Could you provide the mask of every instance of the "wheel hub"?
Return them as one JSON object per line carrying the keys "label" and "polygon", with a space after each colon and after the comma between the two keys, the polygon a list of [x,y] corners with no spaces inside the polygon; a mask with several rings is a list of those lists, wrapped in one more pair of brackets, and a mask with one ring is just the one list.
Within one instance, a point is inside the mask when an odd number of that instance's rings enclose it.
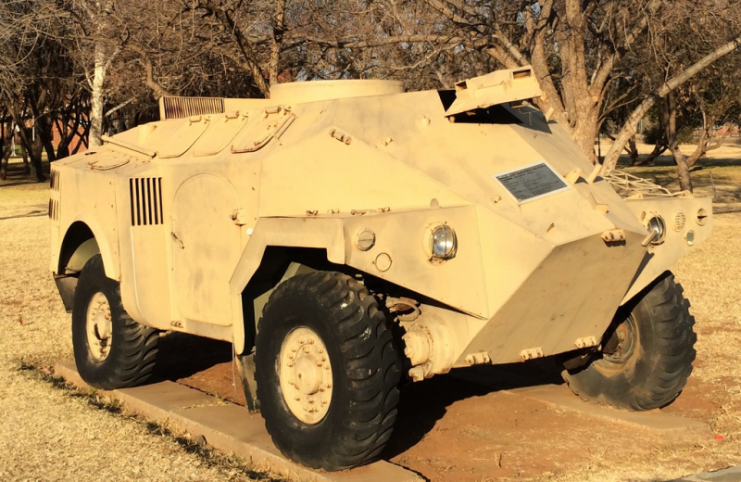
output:
{"label": "wheel hub", "polygon": [[89,303],[86,318],[86,329],[88,345],[93,358],[101,362],[106,359],[110,351],[112,332],[111,312],[109,303],[105,295],[101,291],[94,294]]}
{"label": "wheel hub", "polygon": [[625,320],[618,325],[608,341],[603,351],[604,359],[616,363],[620,363],[624,362],[631,357],[635,349],[638,334],[636,326],[632,316],[628,316]]}
{"label": "wheel hub", "polygon": [[320,422],[327,414],[332,399],[333,381],[332,369],[325,345],[319,336],[312,330],[306,327],[301,327],[293,330],[284,339],[278,361],[280,384],[284,399],[288,407],[295,416],[304,423],[313,424]]}

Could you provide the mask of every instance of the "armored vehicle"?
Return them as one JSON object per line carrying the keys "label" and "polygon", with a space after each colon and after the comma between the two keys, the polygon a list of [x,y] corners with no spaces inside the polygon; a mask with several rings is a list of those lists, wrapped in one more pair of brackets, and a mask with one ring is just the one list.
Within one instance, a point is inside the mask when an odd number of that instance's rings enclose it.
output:
{"label": "armored vehicle", "polygon": [[72,314],[72,333],[76,364],[83,379],[97,388],[112,389],[143,383],[153,373],[160,331],[171,330],[232,342],[237,357],[250,410],[260,410],[273,441],[286,456],[309,467],[338,470],[364,464],[378,456],[393,433],[401,380],[418,381],[476,364],[503,364],[559,355],[569,387],[583,398],[630,410],[648,410],[668,404],[681,392],[691,371],[696,337],[687,303],[668,268],[711,233],[711,201],[683,193],[673,195],[648,182],[617,176],[602,176],[559,125],[529,101],[543,95],[531,68],[498,71],[458,83],[455,89],[405,92],[399,82],[374,80],[322,81],[276,85],[269,99],[163,98],[160,120],[105,139],[102,147],[53,163],[51,191],[51,267],[65,305]]}

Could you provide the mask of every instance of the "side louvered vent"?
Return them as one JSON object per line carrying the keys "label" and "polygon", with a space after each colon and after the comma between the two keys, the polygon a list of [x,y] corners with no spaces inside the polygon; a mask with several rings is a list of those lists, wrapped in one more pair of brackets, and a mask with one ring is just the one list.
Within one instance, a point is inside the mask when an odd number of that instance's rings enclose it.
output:
{"label": "side louvered vent", "polygon": [[[59,220],[60,202],[57,195],[52,194],[52,196],[49,201],[48,215],[51,220],[57,221]],[[50,172],[50,189],[55,192],[60,192],[60,175],[59,171],[52,168]]]}
{"label": "side louvered vent", "polygon": [[130,188],[131,222],[132,226],[153,225],[163,224],[162,193],[162,177],[155,178],[133,178],[129,180]]}
{"label": "side louvered vent", "polygon": [[54,199],[50,199],[49,203],[48,215],[51,220],[59,221],[59,201]]}
{"label": "side louvered vent", "polygon": [[198,115],[216,114],[225,113],[224,98],[195,97],[162,97],[161,112],[162,119],[185,118]]}
{"label": "side louvered vent", "polygon": [[52,169],[50,172],[50,188],[54,191],[59,191],[60,189],[60,174],[58,170]]}

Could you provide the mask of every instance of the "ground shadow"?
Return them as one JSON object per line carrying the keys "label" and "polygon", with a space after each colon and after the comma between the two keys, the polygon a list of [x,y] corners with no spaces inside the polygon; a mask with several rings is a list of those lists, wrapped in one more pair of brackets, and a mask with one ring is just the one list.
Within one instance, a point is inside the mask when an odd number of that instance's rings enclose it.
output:
{"label": "ground shadow", "polygon": [[[648,165],[633,166],[631,158],[623,153],[619,158],[617,166],[620,168],[627,167],[642,167],[646,168],[655,167],[671,167],[676,169],[676,162],[672,156],[667,154],[662,155],[656,158]],[[741,166],[741,158],[736,157],[720,158],[713,157],[711,158],[700,158],[691,169],[713,168],[726,167]]]}
{"label": "ground shadow", "polygon": [[[447,375],[436,376],[421,383],[406,382],[402,385],[397,421],[393,435],[382,456],[387,460],[401,454],[420,442],[446,413],[449,406],[458,401],[474,397],[480,397],[493,392],[533,386],[563,383],[557,364],[552,356],[524,363],[488,366],[482,365],[467,368],[455,369]],[[231,343],[175,332],[161,336],[159,353],[153,381],[190,379],[187,384],[208,392],[216,390],[217,394],[228,399],[233,386],[225,386],[223,394],[213,385],[194,375],[212,369],[218,365],[227,365],[220,368],[230,370],[232,355]],[[208,377],[218,376],[218,371],[210,370]]]}
{"label": "ground shadow", "polygon": [[[737,166],[741,166],[741,159],[735,158],[713,158],[709,159],[700,159],[691,169]],[[673,158],[667,157],[669,158],[657,158],[652,164],[653,166],[676,167],[676,164]]]}
{"label": "ground shadow", "polygon": [[176,332],[170,332],[160,337],[158,360],[153,375],[153,382],[165,380],[170,380],[174,381],[192,376],[219,364],[231,362],[232,358],[232,343]]}
{"label": "ground shadow", "polygon": [[470,398],[483,396],[493,392],[542,385],[563,383],[557,363],[550,357],[525,363],[488,366],[483,365],[453,370],[447,375],[434,377],[421,383],[408,383],[402,386],[397,420],[393,435],[381,457],[390,459],[405,452],[420,442],[446,413],[449,406],[458,401]]}

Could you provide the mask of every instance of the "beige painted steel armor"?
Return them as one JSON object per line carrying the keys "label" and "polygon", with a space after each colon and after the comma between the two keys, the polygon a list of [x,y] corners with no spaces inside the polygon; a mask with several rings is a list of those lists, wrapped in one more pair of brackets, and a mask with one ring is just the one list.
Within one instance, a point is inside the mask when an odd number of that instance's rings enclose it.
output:
{"label": "beige painted steel armor", "polygon": [[340,81],[276,85],[272,100],[167,98],[161,102],[162,120],[105,139],[103,147],[53,163],[50,209],[52,240],[51,267],[67,305],[83,262],[100,251],[107,276],[120,282],[123,305],[134,321],[159,329],[180,331],[233,342],[237,353],[250,353],[259,311],[276,283],[304,270],[330,267],[384,280],[390,292],[380,293],[392,317],[406,329],[406,354],[413,364],[410,374],[416,381],[472,364],[516,362],[598,345],[617,310],[712,232],[711,201],[687,194],[643,193],[621,185],[626,197],[619,196],[559,126],[525,100],[542,95],[531,69],[499,71],[457,84],[455,90],[403,92],[399,83],[384,81]]}

